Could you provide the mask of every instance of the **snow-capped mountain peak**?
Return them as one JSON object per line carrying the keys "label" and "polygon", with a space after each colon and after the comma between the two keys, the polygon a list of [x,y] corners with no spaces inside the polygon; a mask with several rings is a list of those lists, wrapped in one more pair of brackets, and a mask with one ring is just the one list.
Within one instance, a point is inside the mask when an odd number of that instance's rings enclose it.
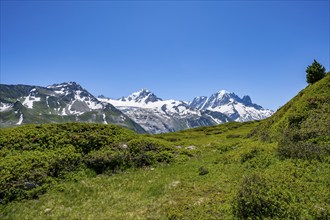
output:
{"label": "snow-capped mountain peak", "polygon": [[241,98],[234,93],[225,90],[221,90],[213,94],[209,97],[196,97],[190,104],[191,108],[196,108],[200,110],[207,110],[216,112],[220,112],[226,115],[233,120],[240,121],[257,120],[265,118],[271,116],[273,113],[273,111],[265,109],[258,105],[253,103],[250,97],[246,95]]}
{"label": "snow-capped mountain peak", "polygon": [[73,82],[66,82],[58,84],[54,84],[49,86],[47,86],[47,88],[54,89],[59,89],[64,88],[77,90],[78,89],[82,89],[81,85],[77,83],[72,81]]}
{"label": "snow-capped mountain peak", "polygon": [[104,107],[100,101],[99,101],[79,84],[75,82],[66,82],[59,84],[54,84],[46,87],[51,91],[61,100],[67,103],[67,106],[62,108],[60,115],[80,115],[88,111],[97,110],[103,109]]}
{"label": "snow-capped mountain peak", "polygon": [[222,96],[226,94],[230,94],[232,93],[226,90],[221,90],[217,92],[218,96]]}
{"label": "snow-capped mountain peak", "polygon": [[150,102],[155,102],[163,100],[159,98],[156,95],[150,91],[146,89],[141,89],[140,91],[136,92],[133,93],[125,98],[126,97],[124,97],[118,100],[126,102],[145,103],[147,104]]}
{"label": "snow-capped mountain peak", "polygon": [[214,124],[227,122],[229,119],[222,114],[209,115],[202,111],[190,107],[186,102],[174,100],[163,100],[148,90],[144,89],[130,95],[130,96],[115,100],[102,97],[99,97],[99,100],[106,103],[110,103],[123,112],[139,124],[147,131],[151,133],[158,133],[181,130],[181,129],[199,126],[214,125]]}
{"label": "snow-capped mountain peak", "polygon": [[79,84],[74,82],[67,82],[59,84],[54,84],[47,87],[23,85],[1,85],[1,89],[0,112],[6,112],[4,113],[12,116],[7,121],[0,120],[0,124],[5,126],[12,125],[19,125],[29,123],[43,123],[66,122],[78,121],[85,122],[102,123],[104,124],[113,123],[131,128],[138,132],[146,132],[143,128],[125,115],[109,103],[103,103],[96,98]]}
{"label": "snow-capped mountain peak", "polygon": [[159,133],[179,130],[201,126],[206,126],[224,123],[231,121],[245,121],[262,119],[272,115],[273,111],[265,109],[258,105],[254,104],[249,96],[244,96],[241,98],[234,93],[224,90],[220,90],[210,96],[202,96],[196,97],[192,102],[186,102],[169,99],[170,100],[164,100],[158,97],[148,89],[142,89],[126,97],[119,99],[110,99],[103,96],[96,98],[79,84],[75,82],[67,82],[59,84],[54,84],[47,87],[20,85],[2,85],[2,93],[6,95],[0,101],[0,112],[4,112],[7,114],[12,114],[11,120],[6,124],[13,124],[18,125],[26,123],[31,123],[31,120],[39,119],[45,122],[51,122],[54,120],[83,121],[104,123],[113,122],[127,126],[131,126],[137,131],[146,131],[152,133]]}

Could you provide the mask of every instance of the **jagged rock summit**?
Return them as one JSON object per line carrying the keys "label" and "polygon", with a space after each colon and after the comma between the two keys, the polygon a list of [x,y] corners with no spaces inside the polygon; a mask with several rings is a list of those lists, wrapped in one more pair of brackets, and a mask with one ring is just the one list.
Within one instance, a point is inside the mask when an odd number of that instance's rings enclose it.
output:
{"label": "jagged rock summit", "polygon": [[122,97],[119,101],[128,102],[143,103],[148,104],[149,102],[153,102],[162,101],[162,99],[158,98],[155,94],[150,91],[146,89],[143,89],[139,91],[132,94],[125,98],[126,97]]}
{"label": "jagged rock summit", "polygon": [[234,121],[239,121],[241,122],[253,120],[260,120],[271,116],[274,112],[271,110],[264,109],[259,105],[252,103],[250,96],[244,96],[241,98],[234,93],[222,90],[216,93],[215,93],[208,97],[204,96],[200,97],[196,97],[190,104],[191,107],[201,110],[207,110],[215,112],[219,112],[224,114]]}
{"label": "jagged rock summit", "polygon": [[141,91],[135,92],[128,96],[117,99],[99,98],[100,101],[110,103],[119,109],[143,127],[147,131],[151,133],[157,133],[173,131],[199,126],[205,126],[219,124],[231,121],[240,121],[259,120],[271,116],[273,111],[263,109],[260,105],[254,104],[249,96],[239,97],[234,93],[223,90],[213,94],[209,97],[204,96],[196,97],[191,103],[174,100],[163,100],[147,89],[142,89]]}
{"label": "jagged rock summit", "polygon": [[135,92],[128,96],[119,99],[99,98],[100,101],[112,104],[143,127],[148,133],[159,133],[175,131],[190,128],[201,126],[206,126],[218,124],[218,122],[223,123],[229,121],[229,118],[221,114],[214,115],[214,118],[202,111],[191,108],[188,103],[182,101],[172,100],[163,100],[147,89],[142,89],[141,91]]}

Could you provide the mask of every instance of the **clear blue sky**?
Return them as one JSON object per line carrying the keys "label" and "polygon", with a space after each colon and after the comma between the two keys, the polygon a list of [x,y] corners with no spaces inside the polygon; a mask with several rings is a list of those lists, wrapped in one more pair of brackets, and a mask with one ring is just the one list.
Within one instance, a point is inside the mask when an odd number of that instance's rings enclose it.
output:
{"label": "clear blue sky", "polygon": [[247,94],[251,96],[253,101],[265,107],[275,110],[290,99],[306,86],[305,77],[306,67],[316,59],[329,71],[329,13],[330,9],[329,1],[202,1],[6,1],[1,0],[1,84],[28,84],[45,86],[68,81],[76,81],[96,96],[102,94],[109,97],[116,98],[127,95],[142,88],[147,88],[163,99],[192,100],[195,96],[208,95],[222,89],[234,92],[241,96]]}

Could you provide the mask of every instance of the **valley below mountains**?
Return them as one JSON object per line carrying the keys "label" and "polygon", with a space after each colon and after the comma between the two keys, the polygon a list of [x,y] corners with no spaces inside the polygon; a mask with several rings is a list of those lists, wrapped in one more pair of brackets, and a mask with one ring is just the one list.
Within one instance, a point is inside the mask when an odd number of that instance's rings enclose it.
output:
{"label": "valley below mountains", "polygon": [[143,89],[128,96],[117,99],[112,99],[101,96],[97,98],[78,84],[74,82],[55,84],[47,87],[26,85],[9,85],[1,84],[0,91],[0,123],[1,127],[17,126],[22,124],[76,122],[83,122],[121,125],[139,133],[160,133],[177,131],[195,127],[215,125],[233,121],[243,122],[248,121],[265,119],[273,114],[272,110],[265,109],[258,105],[251,102],[250,96],[239,97],[234,93],[222,90],[207,97],[205,96],[197,97],[190,102],[171,100],[163,100],[147,89]]}

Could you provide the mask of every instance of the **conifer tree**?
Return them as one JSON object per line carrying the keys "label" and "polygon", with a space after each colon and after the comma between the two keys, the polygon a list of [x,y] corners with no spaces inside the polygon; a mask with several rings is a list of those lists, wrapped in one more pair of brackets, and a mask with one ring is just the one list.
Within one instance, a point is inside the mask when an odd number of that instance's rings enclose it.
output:
{"label": "conifer tree", "polygon": [[325,75],[325,68],[319,63],[314,59],[314,63],[313,61],[312,65],[308,66],[306,70],[307,75],[306,76],[307,83],[312,84],[318,81],[324,77]]}

